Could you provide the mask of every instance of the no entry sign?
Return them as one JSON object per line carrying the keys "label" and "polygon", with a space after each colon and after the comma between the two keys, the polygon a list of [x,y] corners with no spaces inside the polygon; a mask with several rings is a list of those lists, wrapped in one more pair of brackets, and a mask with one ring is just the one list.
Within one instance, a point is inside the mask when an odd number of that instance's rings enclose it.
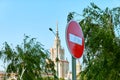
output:
{"label": "no entry sign", "polygon": [[68,24],[66,30],[66,41],[68,48],[70,52],[74,58],[80,58],[82,56],[84,49],[84,39],[82,30],[79,24],[75,21],[71,20]]}

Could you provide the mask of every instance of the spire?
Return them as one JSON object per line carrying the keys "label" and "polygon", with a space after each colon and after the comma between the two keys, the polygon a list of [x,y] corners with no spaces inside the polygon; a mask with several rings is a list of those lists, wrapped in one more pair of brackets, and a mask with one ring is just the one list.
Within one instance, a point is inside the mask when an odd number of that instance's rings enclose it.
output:
{"label": "spire", "polygon": [[58,38],[59,37],[58,26],[58,21],[56,24],[56,37]]}
{"label": "spire", "polygon": [[56,32],[55,37],[54,46],[55,48],[57,44],[59,48],[60,46],[61,48],[60,41],[58,28],[58,22],[56,22]]}

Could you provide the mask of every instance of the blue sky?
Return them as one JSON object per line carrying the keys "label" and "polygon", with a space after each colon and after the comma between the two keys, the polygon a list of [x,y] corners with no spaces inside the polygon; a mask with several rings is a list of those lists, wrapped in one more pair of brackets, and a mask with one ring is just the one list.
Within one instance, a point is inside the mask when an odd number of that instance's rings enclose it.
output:
{"label": "blue sky", "polygon": [[[67,16],[69,12],[76,12],[80,14],[82,14],[83,9],[90,5],[90,2],[93,2],[101,8],[104,9],[107,7],[111,8],[116,7],[120,7],[120,0],[73,0],[75,1],[71,0],[0,0],[0,49],[3,45],[2,44],[6,41],[10,44],[14,45],[13,46],[13,47],[17,45],[15,44],[21,44],[23,40],[24,34],[29,35],[30,35],[31,38],[37,38],[37,41],[41,42],[44,46],[45,49],[49,49],[53,45],[53,41],[55,36],[49,30],[50,26],[55,32],[56,30],[56,22],[58,22],[59,34],[61,40],[61,44],[64,49],[65,49],[65,53],[67,57],[70,62],[70,71],[71,69],[71,56],[67,48],[67,46],[65,40],[65,31],[67,23]],[[0,70],[4,70],[3,69],[1,66],[2,65],[3,65],[1,61],[0,60]]]}

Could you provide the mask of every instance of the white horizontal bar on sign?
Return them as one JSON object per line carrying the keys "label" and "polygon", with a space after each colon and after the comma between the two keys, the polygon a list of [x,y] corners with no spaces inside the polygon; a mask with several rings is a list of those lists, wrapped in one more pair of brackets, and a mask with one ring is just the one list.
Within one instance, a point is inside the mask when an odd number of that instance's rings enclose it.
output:
{"label": "white horizontal bar on sign", "polygon": [[79,37],[75,35],[70,33],[69,36],[69,40],[74,43],[81,45],[82,45],[82,38]]}

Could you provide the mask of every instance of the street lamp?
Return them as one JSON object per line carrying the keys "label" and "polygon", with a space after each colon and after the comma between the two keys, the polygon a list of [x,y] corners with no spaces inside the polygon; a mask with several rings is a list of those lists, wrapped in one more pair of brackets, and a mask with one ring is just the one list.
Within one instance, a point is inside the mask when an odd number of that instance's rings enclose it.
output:
{"label": "street lamp", "polygon": [[49,28],[50,31],[53,32],[54,35],[56,36],[56,35],[52,28]]}
{"label": "street lamp", "polygon": [[[57,51],[57,55],[56,59],[57,65],[57,77],[58,75],[58,59],[59,61],[58,56],[58,41],[56,45]],[[50,28],[49,29],[55,36],[56,38],[57,36],[53,30],[54,29]]]}

